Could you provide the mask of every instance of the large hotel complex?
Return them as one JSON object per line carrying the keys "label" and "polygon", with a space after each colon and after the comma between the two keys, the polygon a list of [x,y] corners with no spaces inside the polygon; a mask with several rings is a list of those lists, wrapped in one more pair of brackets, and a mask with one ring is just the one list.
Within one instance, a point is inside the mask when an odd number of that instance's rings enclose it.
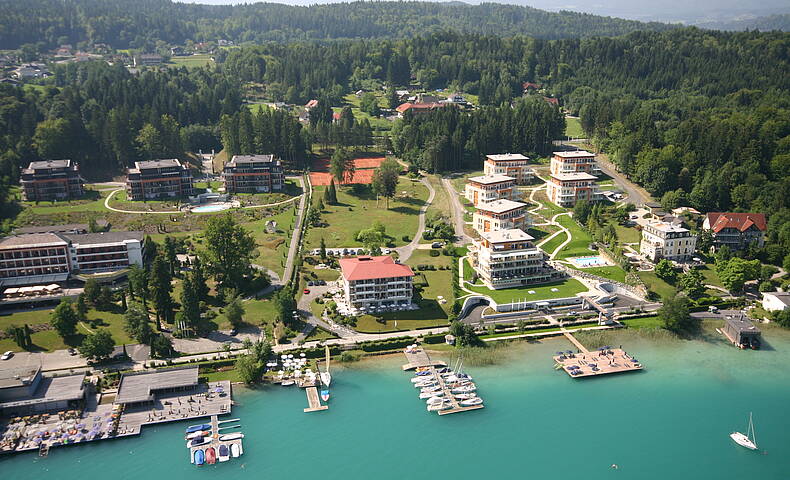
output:
{"label": "large hotel complex", "polygon": [[80,175],[79,166],[70,160],[48,160],[31,162],[28,167],[21,171],[21,183],[23,199],[30,202],[43,201],[66,200],[77,198],[83,195],[83,180]]}
{"label": "large hotel complex", "polygon": [[225,164],[222,174],[222,179],[226,193],[264,193],[282,190],[284,183],[284,173],[281,161],[271,155],[234,155],[231,160]]}
{"label": "large hotel complex", "polygon": [[381,309],[404,308],[411,306],[413,293],[413,281],[414,273],[409,266],[398,263],[389,255],[381,256],[363,256],[352,258],[346,258],[339,260],[344,290],[344,299],[348,306],[355,311],[360,311]]}

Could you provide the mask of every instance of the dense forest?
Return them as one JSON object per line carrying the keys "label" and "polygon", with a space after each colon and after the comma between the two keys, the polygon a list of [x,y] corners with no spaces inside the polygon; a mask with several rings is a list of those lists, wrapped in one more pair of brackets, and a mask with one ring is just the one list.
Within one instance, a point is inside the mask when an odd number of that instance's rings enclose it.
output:
{"label": "dense forest", "polygon": [[673,27],[665,24],[640,22],[565,11],[555,13],[522,6],[487,3],[477,5],[429,2],[357,2],[316,5],[306,7],[269,3],[260,3],[236,5],[205,5],[178,3],[166,0],[30,0],[0,2],[0,49],[13,49],[25,44],[40,44],[45,48],[53,48],[60,44],[89,45],[104,43],[116,48],[154,49],[163,43],[182,44],[188,41],[214,41],[222,39],[238,42],[251,42],[340,39],[345,38],[408,38],[438,30],[451,29],[463,32],[508,36],[519,34],[548,39],[619,35],[638,30],[665,30]]}

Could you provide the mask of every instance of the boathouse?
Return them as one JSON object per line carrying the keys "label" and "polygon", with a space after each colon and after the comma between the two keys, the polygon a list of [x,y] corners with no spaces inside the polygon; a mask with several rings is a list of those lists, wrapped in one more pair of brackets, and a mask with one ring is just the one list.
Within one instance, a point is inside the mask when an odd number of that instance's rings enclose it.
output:
{"label": "boathouse", "polygon": [[759,343],[761,333],[760,330],[744,317],[733,317],[726,319],[723,331],[728,338],[736,345],[741,346],[750,346],[755,339]]}
{"label": "boathouse", "polygon": [[114,403],[129,406],[149,405],[154,403],[157,396],[172,392],[180,392],[193,390],[198,387],[198,366],[193,366],[183,367],[159,370],[150,372],[135,372],[123,374]]}

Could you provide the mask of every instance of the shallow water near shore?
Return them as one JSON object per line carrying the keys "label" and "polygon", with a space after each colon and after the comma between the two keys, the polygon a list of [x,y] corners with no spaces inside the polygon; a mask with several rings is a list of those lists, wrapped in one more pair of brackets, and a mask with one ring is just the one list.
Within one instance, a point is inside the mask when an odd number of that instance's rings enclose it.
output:
{"label": "shallow water near shore", "polygon": [[[568,478],[575,476],[639,479],[786,478],[790,462],[790,370],[790,332],[771,327],[765,332],[766,348],[760,351],[739,351],[712,334],[705,340],[682,341],[636,335],[632,332],[611,333],[603,339],[632,353],[647,367],[645,371],[597,378],[573,379],[552,368],[551,353],[573,347],[561,337],[536,343],[517,343],[498,353],[500,365],[470,368],[487,408],[443,417],[428,412],[400,366],[405,359],[400,355],[368,360],[334,372],[329,411],[305,414],[306,398],[301,388],[272,386],[236,393],[232,418],[241,418],[245,455],[229,462],[200,468],[190,464],[182,433],[189,422],[144,428],[141,437],[52,449],[48,458],[40,459],[33,453],[0,458],[2,477],[18,480],[48,477],[60,480],[114,478],[166,478],[170,480],[221,477],[225,479],[309,478],[386,479]],[[760,453],[736,446],[728,436],[734,430],[745,431],[749,411],[753,411]]]}

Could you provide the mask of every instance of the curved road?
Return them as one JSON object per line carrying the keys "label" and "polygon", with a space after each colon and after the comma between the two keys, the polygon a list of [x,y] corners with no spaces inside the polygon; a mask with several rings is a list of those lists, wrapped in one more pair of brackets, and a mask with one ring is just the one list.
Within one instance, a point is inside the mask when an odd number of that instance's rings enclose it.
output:
{"label": "curved road", "polygon": [[429,189],[429,196],[424,205],[420,209],[418,219],[418,228],[410,243],[404,246],[393,249],[398,252],[400,262],[406,262],[420,243],[423,234],[425,230],[426,218],[426,212],[434,199],[436,192],[430,182],[426,178],[422,178],[421,183]]}

